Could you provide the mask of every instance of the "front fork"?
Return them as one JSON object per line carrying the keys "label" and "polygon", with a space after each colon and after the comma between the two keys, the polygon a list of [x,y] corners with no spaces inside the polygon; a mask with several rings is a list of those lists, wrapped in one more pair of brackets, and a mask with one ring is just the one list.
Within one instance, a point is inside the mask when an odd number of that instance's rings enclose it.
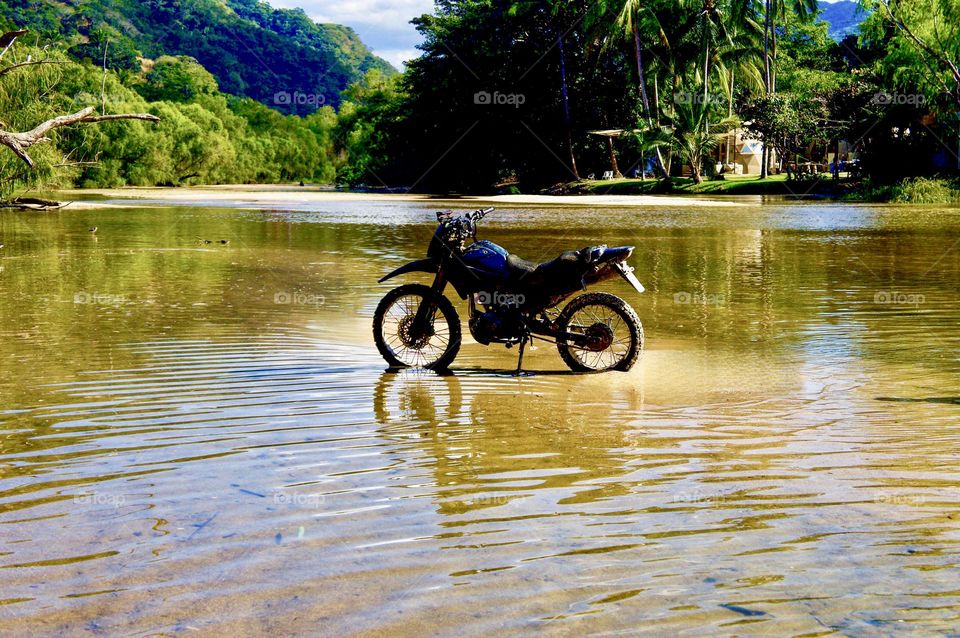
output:
{"label": "front fork", "polygon": [[416,338],[420,338],[428,335],[432,325],[431,319],[437,305],[432,301],[443,294],[447,281],[442,267],[438,270],[431,288],[431,293],[430,298],[425,300],[420,305],[415,316],[411,329],[412,336]]}

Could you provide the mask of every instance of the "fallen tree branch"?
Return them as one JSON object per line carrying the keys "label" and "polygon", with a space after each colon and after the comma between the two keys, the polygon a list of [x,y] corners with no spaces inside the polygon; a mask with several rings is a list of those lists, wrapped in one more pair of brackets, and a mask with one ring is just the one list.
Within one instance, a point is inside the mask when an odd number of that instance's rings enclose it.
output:
{"label": "fallen tree branch", "polygon": [[97,161],[71,161],[69,162],[65,161],[53,165],[54,168],[76,167],[89,166],[95,166],[100,163]]}
{"label": "fallen tree branch", "polygon": [[30,167],[34,167],[34,162],[25,150],[36,144],[50,141],[46,134],[55,129],[83,123],[93,123],[118,120],[140,120],[154,122],[159,122],[160,118],[151,114],[126,114],[94,115],[95,107],[87,107],[77,113],[55,117],[40,124],[28,131],[22,132],[12,132],[0,130],[0,144],[7,146],[22,160]]}
{"label": "fallen tree branch", "polygon": [[22,197],[18,197],[11,200],[0,200],[0,208],[8,208],[43,211],[59,209],[67,205],[68,203],[38,198]]}
{"label": "fallen tree branch", "polygon": [[[137,120],[141,120],[153,122],[160,122],[160,117],[150,114],[139,113],[137,114],[119,114],[93,115],[82,119],[79,123],[92,123],[117,120],[128,120],[132,119]],[[92,109],[95,107],[87,107]]]}
{"label": "fallen tree branch", "polygon": [[36,60],[32,61],[28,61],[11,65],[0,70],[0,78],[18,69],[30,66],[35,66],[49,64],[64,64],[67,62],[60,60]]}
{"label": "fallen tree branch", "polygon": [[[91,106],[71,114],[54,117],[39,124],[30,130],[21,132],[3,130],[7,125],[0,120],[0,144],[8,148],[26,164],[27,168],[24,173],[0,179],[0,185],[15,182],[35,167],[35,163],[28,153],[28,149],[37,144],[51,141],[47,134],[56,129],[76,125],[121,120],[139,120],[159,123],[160,118],[154,115],[145,113],[96,114],[96,109]],[[57,201],[34,198],[19,197],[0,201],[0,208],[14,208],[36,210],[50,210],[60,208],[65,205]],[[0,69],[0,78],[22,68],[47,64],[64,64],[65,61],[45,59],[33,61],[29,55],[23,63],[14,58],[12,64]],[[0,60],[8,52],[20,36],[25,34],[28,30],[17,30],[0,34]],[[73,161],[67,153],[59,163],[53,164],[54,168],[92,166],[95,162]],[[101,106],[104,102],[103,83],[101,89]],[[104,74],[106,74],[106,49],[104,55]]]}

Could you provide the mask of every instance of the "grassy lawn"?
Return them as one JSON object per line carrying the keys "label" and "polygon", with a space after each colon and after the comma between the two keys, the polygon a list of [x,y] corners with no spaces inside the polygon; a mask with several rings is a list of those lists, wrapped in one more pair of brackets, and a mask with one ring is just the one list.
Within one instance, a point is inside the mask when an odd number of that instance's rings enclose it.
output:
{"label": "grassy lawn", "polygon": [[664,183],[651,178],[644,180],[630,178],[573,182],[567,185],[569,192],[588,194],[608,194],[612,195],[674,193],[679,194],[731,195],[748,194],[756,195],[768,194],[789,195],[823,191],[823,187],[830,188],[832,181],[831,176],[827,174],[820,175],[819,179],[809,178],[805,181],[793,181],[788,183],[785,173],[762,179],[755,175],[731,175],[722,180],[706,180],[698,185],[688,178],[673,178],[671,182],[672,190],[665,187]]}

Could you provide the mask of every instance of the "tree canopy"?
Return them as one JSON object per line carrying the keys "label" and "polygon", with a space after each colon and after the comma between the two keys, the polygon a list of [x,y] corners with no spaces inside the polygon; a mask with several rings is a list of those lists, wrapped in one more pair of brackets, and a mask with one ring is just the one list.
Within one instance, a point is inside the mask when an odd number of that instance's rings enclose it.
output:
{"label": "tree canopy", "polygon": [[[21,19],[39,29],[7,64],[27,59],[47,61],[24,72],[0,67],[0,114],[22,126],[89,105],[101,112],[138,111],[162,116],[157,127],[133,121],[59,132],[53,144],[37,151],[38,167],[27,183],[45,179],[88,186],[287,181],[315,181],[438,192],[547,189],[610,169],[668,177],[688,173],[695,182],[716,177],[720,144],[729,149],[734,131],[764,142],[763,171],[830,154],[843,142],[857,154],[859,171],[880,183],[921,176],[957,174],[960,127],[960,0],[946,0],[930,5],[919,0],[863,0],[865,22],[859,35],[833,41],[810,0],[599,0],[482,0],[438,1],[434,12],[413,20],[423,37],[420,54],[401,75],[373,60],[348,28],[314,24],[300,11],[276,10],[257,0],[151,0],[133,5],[121,0],[92,0],[61,6],[14,0],[0,4],[0,17],[15,27]],[[0,158],[0,179],[6,188],[24,184],[21,166]],[[271,80],[249,70],[261,63],[247,55],[270,60]],[[329,65],[322,79],[304,71]],[[228,46],[226,28],[241,39]]]}

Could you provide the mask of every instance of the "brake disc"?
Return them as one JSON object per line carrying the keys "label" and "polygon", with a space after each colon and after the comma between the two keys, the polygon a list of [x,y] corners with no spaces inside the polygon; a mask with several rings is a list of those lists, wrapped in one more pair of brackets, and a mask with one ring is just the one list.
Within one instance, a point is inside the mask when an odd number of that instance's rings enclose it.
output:
{"label": "brake disc", "polygon": [[398,331],[398,335],[405,347],[417,350],[421,349],[427,345],[430,339],[434,334],[432,322],[424,334],[414,338],[412,331],[413,324],[415,320],[415,315],[408,315],[399,321]]}

